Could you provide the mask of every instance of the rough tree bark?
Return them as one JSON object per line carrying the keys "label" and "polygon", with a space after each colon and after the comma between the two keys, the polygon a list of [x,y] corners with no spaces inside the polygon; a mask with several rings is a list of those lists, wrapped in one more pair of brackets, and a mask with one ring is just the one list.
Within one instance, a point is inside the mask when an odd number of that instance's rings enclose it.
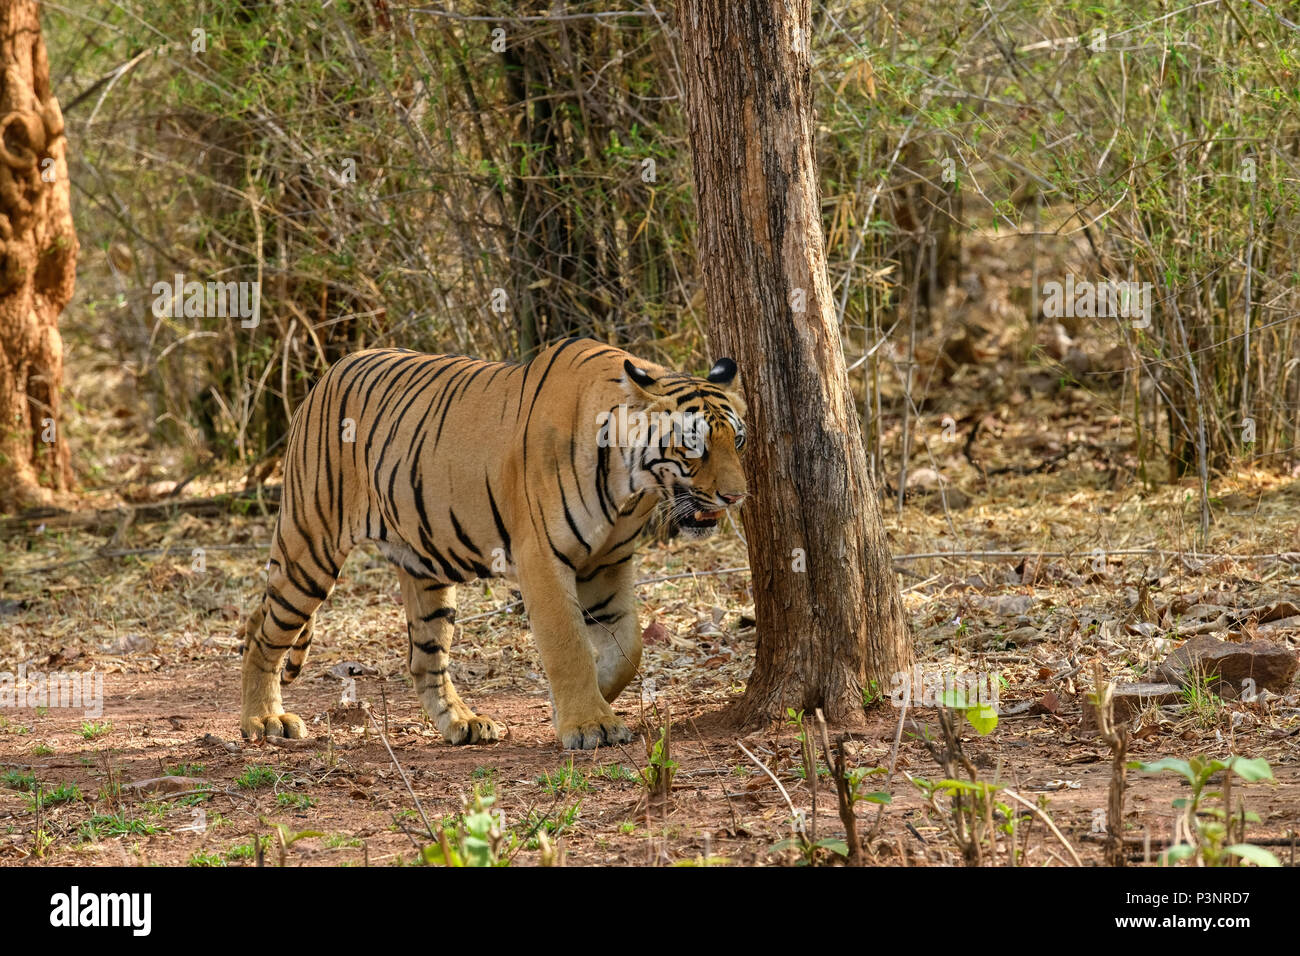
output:
{"label": "rough tree bark", "polygon": [[755,669],[735,715],[748,724],[783,716],[784,708],[822,708],[830,720],[852,720],[862,713],[863,691],[872,679],[888,692],[892,675],[910,668],[911,642],[845,368],[826,265],[813,137],[808,0],[678,0],[683,79],[699,215],[698,250],[709,312],[709,336],[717,354],[735,357],[750,411],[745,463],[751,495],[745,514],[758,631]]}
{"label": "rough tree bark", "polygon": [[33,0],[0,0],[0,231],[0,511],[51,500],[51,490],[65,491],[71,483],[70,457],[62,429],[60,394],[63,358],[57,322],[61,312],[72,296],[78,247],[71,215],[63,118],[50,88],[48,61],[39,23],[39,4]]}

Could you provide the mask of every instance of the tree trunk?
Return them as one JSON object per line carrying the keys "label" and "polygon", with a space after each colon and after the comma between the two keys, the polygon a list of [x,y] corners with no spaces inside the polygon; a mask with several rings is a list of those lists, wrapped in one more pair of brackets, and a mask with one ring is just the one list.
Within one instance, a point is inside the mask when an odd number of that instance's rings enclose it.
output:
{"label": "tree trunk", "polygon": [[71,483],[70,457],[61,419],[62,343],[56,322],[72,295],[78,246],[72,221],[62,114],[50,90],[49,68],[35,0],[0,0],[0,163],[0,511],[52,500],[51,490],[65,491]]}
{"label": "tree trunk", "polygon": [[758,630],[755,669],[735,714],[747,725],[781,716],[786,708],[822,708],[830,721],[856,720],[871,682],[887,693],[892,675],[910,668],[911,642],[845,368],[826,265],[813,137],[808,0],[678,0],[683,76],[699,216],[698,252],[709,311],[709,333],[717,354],[736,358],[749,410],[745,463],[751,496],[745,512]]}

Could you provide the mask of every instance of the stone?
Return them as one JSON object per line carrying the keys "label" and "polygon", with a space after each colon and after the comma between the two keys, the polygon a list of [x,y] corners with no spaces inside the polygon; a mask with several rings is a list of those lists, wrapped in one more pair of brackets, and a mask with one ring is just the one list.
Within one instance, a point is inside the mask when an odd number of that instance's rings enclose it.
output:
{"label": "stone", "polygon": [[1197,674],[1216,677],[1209,687],[1213,692],[1220,693],[1228,688],[1237,693],[1241,692],[1244,679],[1253,679],[1255,691],[1266,689],[1281,692],[1290,686],[1300,666],[1296,652],[1283,645],[1264,639],[1247,640],[1237,643],[1224,641],[1207,633],[1191,638],[1171,653],[1152,675],[1156,679],[1185,685],[1193,682]]}
{"label": "stone", "polygon": [[[1154,705],[1174,704],[1183,702],[1183,690],[1177,683],[1116,683],[1112,697],[1113,707],[1113,719],[1118,723],[1128,720]],[[1085,696],[1081,729],[1085,731],[1098,729],[1096,707]]]}

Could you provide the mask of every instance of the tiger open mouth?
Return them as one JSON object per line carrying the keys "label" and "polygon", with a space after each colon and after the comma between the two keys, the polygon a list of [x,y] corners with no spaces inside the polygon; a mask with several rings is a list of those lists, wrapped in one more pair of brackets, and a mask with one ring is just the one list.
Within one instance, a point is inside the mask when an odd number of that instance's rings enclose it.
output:
{"label": "tiger open mouth", "polygon": [[712,509],[709,503],[702,502],[689,492],[679,491],[674,495],[672,511],[673,519],[678,528],[690,532],[709,532],[715,529],[724,509]]}
{"label": "tiger open mouth", "polygon": [[687,528],[704,529],[711,529],[715,527],[723,512],[721,510],[707,511],[697,510],[690,514],[679,519],[680,524]]}

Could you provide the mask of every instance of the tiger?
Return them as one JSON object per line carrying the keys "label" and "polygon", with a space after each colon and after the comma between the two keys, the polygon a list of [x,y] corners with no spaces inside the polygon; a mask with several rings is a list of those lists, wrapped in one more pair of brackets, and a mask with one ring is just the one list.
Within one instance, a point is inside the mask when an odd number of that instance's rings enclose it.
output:
{"label": "tiger", "polygon": [[501,740],[505,726],[470,709],[453,685],[448,666],[456,620],[456,586],[475,579],[507,576],[517,580],[549,686],[553,728],[565,750],[628,744],[634,735],[610,706],[639,670],[643,643],[636,610],[634,556],[638,539],[656,509],[668,511],[675,526],[689,536],[706,536],[749,495],[742,463],[746,412],[734,359],[719,358],[703,378],[675,372],[589,338],[570,338],[547,347],[524,364],[390,348],[364,350],[337,360],[311,389],[291,421],[284,458],[280,510],[273,532],[264,593],[243,627],[241,733],[245,739],[306,737],[304,719],[284,710],[281,688],[300,675],[312,643],[314,613],[332,592],[347,554],[361,542],[371,542],[396,569],[407,621],[408,667],[419,700],[445,740],[454,745]]}

